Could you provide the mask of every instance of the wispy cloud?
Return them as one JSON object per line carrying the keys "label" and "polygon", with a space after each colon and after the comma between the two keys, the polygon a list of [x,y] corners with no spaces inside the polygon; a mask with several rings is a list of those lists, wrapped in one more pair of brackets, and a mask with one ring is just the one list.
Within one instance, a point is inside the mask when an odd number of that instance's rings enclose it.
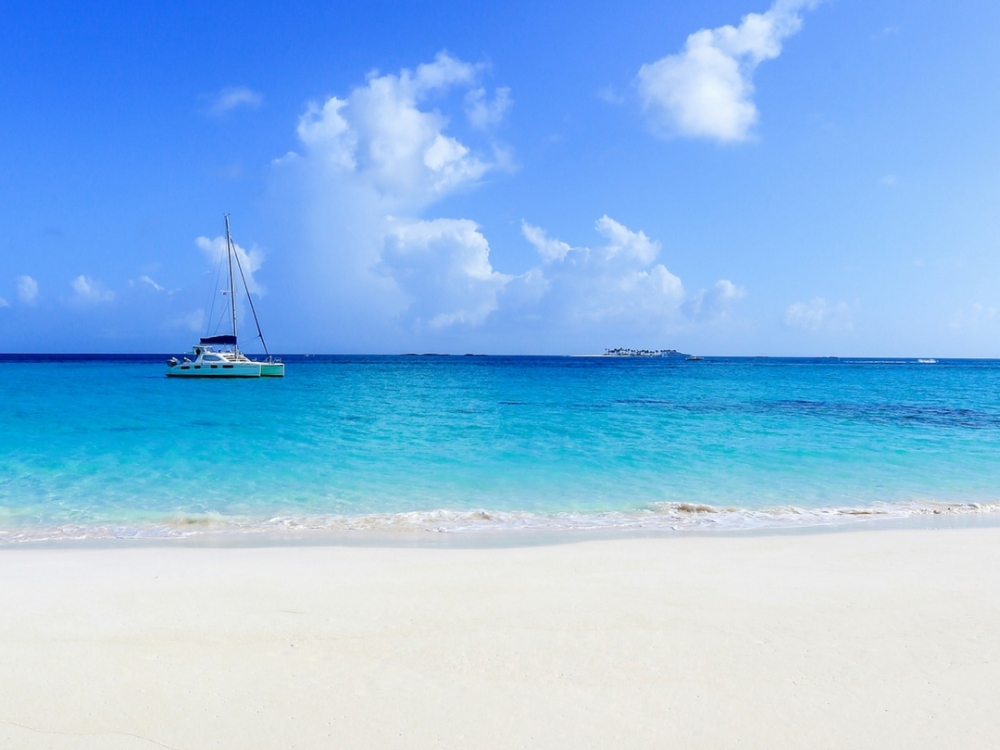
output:
{"label": "wispy cloud", "polygon": [[223,88],[218,94],[214,96],[208,110],[209,114],[219,116],[239,107],[258,108],[264,99],[261,94],[245,86]]}
{"label": "wispy cloud", "polygon": [[492,101],[488,98],[485,88],[472,89],[465,95],[465,110],[468,121],[472,127],[482,130],[486,130],[499,124],[512,104],[509,88],[503,87],[496,90]]}
{"label": "wispy cloud", "polygon": [[789,306],[784,315],[783,320],[786,326],[815,333],[822,331],[844,331],[853,329],[852,312],[851,308],[844,300],[832,306],[823,297],[817,297],[808,302],[796,302]]}
{"label": "wispy cloud", "polygon": [[0,296],[0,308],[3,308],[10,307],[10,303],[4,298]]}
{"label": "wispy cloud", "polygon": [[39,287],[37,281],[30,276],[25,275],[16,277],[17,294],[20,302],[27,304],[32,304],[36,301],[39,291]]}
{"label": "wispy cloud", "polygon": [[[260,269],[264,260],[264,255],[263,251],[255,247],[248,251],[234,242],[233,245],[243,271],[249,291],[256,294],[261,295],[265,292],[264,288],[258,283],[253,274]],[[196,238],[195,243],[205,254],[213,265],[225,259],[227,250],[225,237],[219,236],[213,240],[203,236]]]}
{"label": "wispy cloud", "polygon": [[74,290],[74,294],[70,301],[79,304],[93,304],[109,302],[115,298],[114,292],[106,289],[101,283],[84,275],[80,275],[71,282],[71,286]]}
{"label": "wispy cloud", "polygon": [[156,282],[147,275],[143,275],[139,277],[139,281],[144,283],[150,286],[155,290],[159,292],[164,291],[164,287],[163,287]]}
{"label": "wispy cloud", "polygon": [[609,85],[601,88],[597,91],[597,97],[608,104],[617,105],[623,104],[626,100],[624,96],[617,92],[615,88]]}
{"label": "wispy cloud", "polygon": [[976,303],[955,313],[949,322],[949,327],[956,330],[963,329],[971,329],[994,324],[998,321],[998,311],[997,307],[980,303]]}
{"label": "wispy cloud", "polygon": [[730,305],[743,299],[746,295],[746,290],[727,279],[721,279],[708,289],[703,289],[696,293],[687,295],[683,308],[684,312],[692,319],[696,321],[703,321],[716,319],[725,316]]}
{"label": "wispy cloud", "polygon": [[534,246],[545,262],[562,261],[572,249],[569,244],[557,239],[549,238],[541,227],[533,226],[522,220],[522,233],[529,243]]}
{"label": "wispy cloud", "polygon": [[205,319],[205,311],[200,308],[177,318],[173,321],[174,326],[188,330],[197,333],[204,331]]}
{"label": "wispy cloud", "polygon": [[688,36],[684,47],[680,52],[642,66],[638,74],[638,88],[655,133],[667,136],[703,137],[725,142],[746,140],[760,116],[753,99],[753,72],[762,61],[777,58],[781,53],[783,40],[799,31],[802,25],[800,11],[816,6],[816,0],[777,0],[765,14],[751,13],[745,16],[738,27],[727,25],[712,29],[703,29]]}

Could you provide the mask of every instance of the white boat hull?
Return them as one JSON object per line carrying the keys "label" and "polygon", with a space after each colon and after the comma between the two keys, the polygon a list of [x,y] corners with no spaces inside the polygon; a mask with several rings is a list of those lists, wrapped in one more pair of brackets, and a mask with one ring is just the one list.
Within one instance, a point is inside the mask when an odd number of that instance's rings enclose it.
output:
{"label": "white boat hull", "polygon": [[166,375],[170,377],[213,378],[257,378],[261,377],[262,364],[255,362],[209,363],[183,362],[168,368]]}

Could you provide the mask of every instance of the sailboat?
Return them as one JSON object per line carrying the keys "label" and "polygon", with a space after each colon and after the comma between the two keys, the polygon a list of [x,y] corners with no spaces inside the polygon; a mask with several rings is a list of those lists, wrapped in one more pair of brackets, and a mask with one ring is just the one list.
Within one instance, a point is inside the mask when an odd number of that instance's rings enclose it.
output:
{"label": "sailboat", "polygon": [[[231,236],[229,214],[225,217],[229,288],[222,293],[227,295],[230,303],[232,333],[201,337],[198,344],[192,347],[193,360],[187,357],[180,360],[173,357],[167,361],[167,376],[174,377],[251,378],[284,376],[284,364],[269,354],[260,326],[238,254],[235,250]],[[235,293],[234,259],[245,291],[261,343],[265,351],[266,361],[251,360],[239,350],[237,313]]]}

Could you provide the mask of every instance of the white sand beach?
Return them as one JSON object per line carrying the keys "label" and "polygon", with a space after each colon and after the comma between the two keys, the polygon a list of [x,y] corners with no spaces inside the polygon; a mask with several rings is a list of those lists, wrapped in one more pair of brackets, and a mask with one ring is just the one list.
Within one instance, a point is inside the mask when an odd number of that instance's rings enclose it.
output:
{"label": "white sand beach", "polygon": [[995,748],[1000,724],[1000,527],[742,536],[679,535],[498,548],[358,546],[29,548],[0,549],[0,747],[21,748]]}

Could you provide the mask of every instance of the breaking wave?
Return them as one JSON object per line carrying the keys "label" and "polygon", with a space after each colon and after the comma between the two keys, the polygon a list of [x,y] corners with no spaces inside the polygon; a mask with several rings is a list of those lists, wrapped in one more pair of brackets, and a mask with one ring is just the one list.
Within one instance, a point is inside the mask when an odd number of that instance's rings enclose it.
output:
{"label": "breaking wave", "polygon": [[253,536],[286,538],[299,536],[313,538],[324,533],[371,532],[466,534],[502,534],[506,532],[620,531],[671,532],[773,530],[846,525],[881,520],[899,520],[925,516],[985,514],[1000,512],[1000,503],[921,502],[881,503],[856,507],[800,508],[791,506],[752,510],[679,502],[654,503],[645,508],[629,512],[559,513],[548,515],[526,512],[462,511],[444,510],[358,515],[282,515],[265,518],[236,517],[219,514],[179,514],[158,520],[142,522],[15,526],[0,528],[0,545],[81,540],[142,540]]}

